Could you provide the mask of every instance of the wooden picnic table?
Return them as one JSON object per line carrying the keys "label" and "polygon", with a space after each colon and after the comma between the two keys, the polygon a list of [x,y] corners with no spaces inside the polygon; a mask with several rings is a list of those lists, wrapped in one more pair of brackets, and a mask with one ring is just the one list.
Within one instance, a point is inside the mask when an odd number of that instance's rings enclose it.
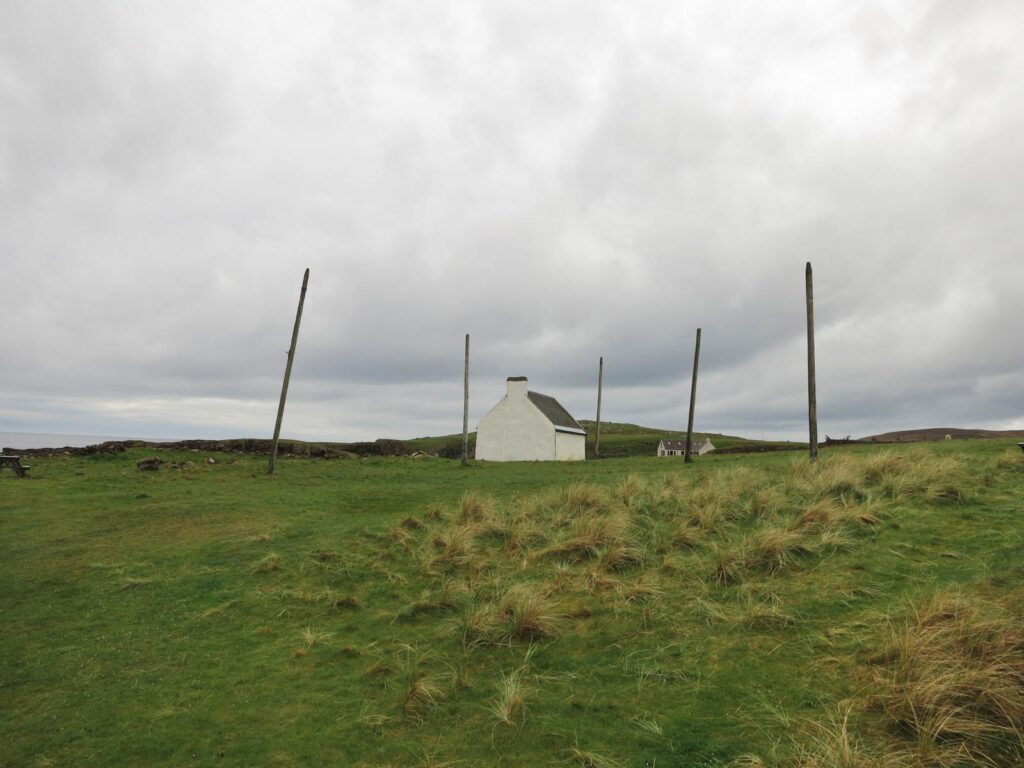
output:
{"label": "wooden picnic table", "polygon": [[24,477],[31,466],[21,465],[21,457],[18,455],[12,455],[0,454],[0,469],[6,468],[10,468],[20,477]]}

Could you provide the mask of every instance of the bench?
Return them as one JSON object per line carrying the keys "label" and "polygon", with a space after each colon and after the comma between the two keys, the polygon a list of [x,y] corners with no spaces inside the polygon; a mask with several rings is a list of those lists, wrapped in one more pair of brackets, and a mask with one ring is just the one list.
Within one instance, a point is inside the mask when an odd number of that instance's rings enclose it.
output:
{"label": "bench", "polygon": [[1024,451],[1024,442],[1018,442],[1017,445],[1022,449],[1020,450]]}
{"label": "bench", "polygon": [[10,468],[20,477],[24,477],[31,466],[22,465],[20,461],[21,457],[17,455],[4,455],[0,454],[0,469],[6,468]]}

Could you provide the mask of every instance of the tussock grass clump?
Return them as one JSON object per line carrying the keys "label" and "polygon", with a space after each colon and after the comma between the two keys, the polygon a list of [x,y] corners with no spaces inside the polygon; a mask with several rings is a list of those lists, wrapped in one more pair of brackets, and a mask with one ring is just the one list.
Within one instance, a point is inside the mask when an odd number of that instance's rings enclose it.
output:
{"label": "tussock grass clump", "polygon": [[796,617],[782,608],[778,600],[770,597],[756,597],[747,594],[743,599],[736,620],[748,629],[765,630],[782,628],[791,626],[796,623]]}
{"label": "tussock grass clump", "polygon": [[847,455],[833,455],[819,462],[818,470],[810,479],[810,489],[815,499],[832,499],[849,504],[866,498],[866,494],[861,487],[863,476],[861,464],[858,458]]}
{"label": "tussock grass clump", "polygon": [[676,526],[671,535],[671,542],[674,547],[685,550],[693,550],[697,548],[705,537],[705,529],[692,525],[688,523]]}
{"label": "tussock grass clump", "polygon": [[121,580],[119,584],[119,589],[123,591],[128,591],[138,589],[149,585],[153,583],[152,579],[137,577],[128,577]]}
{"label": "tussock grass clump", "polygon": [[841,505],[832,497],[817,499],[807,506],[799,518],[799,524],[803,526],[813,526],[825,530],[833,529],[843,522]]}
{"label": "tussock grass clump", "polygon": [[497,508],[497,503],[495,499],[475,491],[470,490],[465,492],[460,500],[459,521],[464,523],[472,521],[477,522],[485,520],[492,516]]}
{"label": "tussock grass clump", "polygon": [[626,764],[617,759],[594,752],[583,750],[577,746],[567,749],[568,756],[567,762],[571,765],[581,768],[620,768]]}
{"label": "tussock grass clump", "polygon": [[395,617],[395,621],[410,621],[425,615],[447,612],[453,610],[456,606],[456,602],[445,589],[439,596],[430,591],[424,592],[419,597],[400,609]]}
{"label": "tussock grass clump", "polygon": [[753,518],[759,518],[772,516],[778,513],[784,503],[784,496],[778,488],[772,487],[760,488],[752,493],[748,506],[748,513]]}
{"label": "tussock grass clump", "polygon": [[555,638],[561,631],[567,618],[558,604],[549,597],[550,585],[526,584],[521,583],[508,588],[495,600],[474,600],[468,603],[455,625],[464,648],[471,649],[479,646],[506,643],[513,641],[530,641]]}
{"label": "tussock grass clump", "polygon": [[447,573],[473,564],[479,556],[477,537],[480,529],[471,523],[440,531],[432,536],[429,543],[431,549],[427,557],[426,567],[428,572],[435,573]]}
{"label": "tussock grass clump", "polygon": [[448,681],[441,674],[427,674],[417,670],[413,670],[408,673],[402,695],[401,704],[401,709],[404,715],[415,722],[419,723],[423,722],[428,714],[438,706],[447,696]]}
{"label": "tussock grass clump", "polygon": [[274,572],[281,570],[282,564],[282,560],[280,556],[275,553],[270,553],[254,563],[251,567],[252,574],[264,574]]}
{"label": "tussock grass clump", "polygon": [[584,514],[571,523],[568,537],[542,550],[536,555],[540,558],[578,562],[598,557],[606,549],[615,546],[634,545],[632,520],[623,510],[604,514]]}
{"label": "tussock grass clump", "polygon": [[750,557],[743,546],[728,546],[718,545],[712,549],[708,574],[709,580],[720,586],[726,586],[741,583]]}
{"label": "tussock grass clump", "polygon": [[634,504],[640,495],[644,492],[645,488],[643,481],[636,474],[630,474],[615,488],[615,496],[620,503],[627,508]]}
{"label": "tussock grass clump", "polygon": [[481,603],[477,602],[469,605],[456,625],[464,648],[469,649],[482,645],[499,642],[503,623],[499,615],[497,606],[490,602]]}
{"label": "tussock grass clump", "polygon": [[570,485],[561,493],[558,500],[561,506],[567,511],[574,514],[604,510],[609,507],[609,499],[603,488],[586,483],[578,482]]}
{"label": "tussock grass clump", "polygon": [[332,633],[325,631],[314,629],[308,626],[301,631],[301,637],[306,647],[311,648],[319,643],[324,642],[332,637]]}
{"label": "tussock grass clump", "polygon": [[717,500],[712,499],[699,502],[692,508],[688,523],[705,531],[711,531],[719,527],[724,521],[725,516],[723,506]]}
{"label": "tussock grass clump", "polygon": [[487,707],[488,711],[499,724],[511,727],[518,727],[522,725],[525,719],[526,711],[526,700],[533,691],[533,687],[525,669],[521,667],[507,674],[503,674],[496,685],[497,694],[493,702]]}
{"label": "tussock grass clump", "polygon": [[777,526],[770,526],[762,529],[751,536],[746,545],[746,557],[745,566],[769,574],[794,567],[806,556],[813,552],[812,544],[801,531]]}
{"label": "tussock grass clump", "polygon": [[538,585],[526,584],[517,584],[507,590],[500,600],[497,613],[497,618],[505,624],[507,635],[510,639],[529,641],[554,637],[560,632],[564,622],[564,615],[555,602],[550,599]]}
{"label": "tussock grass clump", "polygon": [[618,572],[642,566],[646,558],[644,550],[640,547],[626,541],[615,541],[603,549],[600,554],[599,563],[606,570]]}
{"label": "tussock grass clump", "polygon": [[904,501],[914,499],[929,501],[942,500],[963,501],[967,494],[966,474],[962,464],[958,459],[950,457],[918,456],[913,461],[909,460],[902,465],[902,471],[884,476],[878,485],[883,493],[894,501]]}
{"label": "tussock grass clump", "polygon": [[357,597],[351,596],[347,596],[343,597],[337,597],[332,600],[331,604],[332,610],[353,610],[361,607],[361,602]]}
{"label": "tussock grass clump", "polygon": [[881,484],[889,478],[903,474],[907,465],[907,459],[888,449],[871,455],[861,460],[865,481],[874,484]]}
{"label": "tussock grass clump", "polygon": [[915,610],[905,622],[895,625],[877,677],[880,688],[879,703],[892,723],[912,740],[918,753],[937,764],[954,764],[956,758],[969,756],[977,764],[1014,767],[1024,761],[1024,618],[1001,607],[953,592],[940,593]]}
{"label": "tussock grass clump", "polygon": [[737,503],[743,492],[742,485],[731,485],[729,476],[724,474],[718,475],[707,475],[691,490],[689,502],[694,509],[709,508],[718,509],[720,513],[732,517],[739,511]]}
{"label": "tussock grass clump", "polygon": [[994,463],[995,467],[999,469],[1021,472],[1024,472],[1024,451],[1011,449],[1004,452],[998,456]]}
{"label": "tussock grass clump", "polygon": [[884,743],[869,743],[857,737],[849,725],[850,708],[831,713],[826,723],[814,723],[805,740],[799,744],[794,764],[803,768],[909,768],[921,765],[906,751]]}

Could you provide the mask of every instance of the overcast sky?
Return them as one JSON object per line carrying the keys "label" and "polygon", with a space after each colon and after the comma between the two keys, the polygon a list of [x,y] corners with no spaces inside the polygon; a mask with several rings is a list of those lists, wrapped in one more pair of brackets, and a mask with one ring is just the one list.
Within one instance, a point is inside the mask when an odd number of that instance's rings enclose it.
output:
{"label": "overcast sky", "polygon": [[605,358],[603,419],[685,430],[695,329],[703,328],[696,429],[748,436],[807,439],[804,263],[814,263],[820,435],[855,436],[908,427],[1024,428],[1024,45],[1024,2],[864,2],[574,1],[218,2],[0,0],[0,430],[173,438],[271,435],[304,267],[312,270],[284,422],[285,437],[330,440],[400,438],[461,432],[463,335],[471,333],[471,427],[503,396],[507,375],[528,375],[531,388],[557,397],[577,418],[595,418],[598,356]]}

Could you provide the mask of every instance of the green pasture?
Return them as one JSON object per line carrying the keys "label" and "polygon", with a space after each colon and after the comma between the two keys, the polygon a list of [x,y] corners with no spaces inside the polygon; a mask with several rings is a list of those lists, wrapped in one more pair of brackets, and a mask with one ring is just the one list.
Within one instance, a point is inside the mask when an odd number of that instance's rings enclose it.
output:
{"label": "green pasture", "polygon": [[[573,463],[470,464],[438,458],[280,459],[276,477],[266,476],[266,458],[227,453],[163,452],[140,448],[114,455],[30,459],[29,478],[0,473],[0,764],[14,766],[790,766],[1012,766],[1024,759],[1020,734],[1003,722],[1024,698],[1024,454],[1007,441],[829,449],[813,467],[801,453],[711,455],[692,463],[644,456]],[[950,692],[922,691],[945,666],[964,672]],[[946,662],[952,636],[991,639]],[[158,471],[138,471],[136,462],[157,452],[165,462]],[[929,626],[946,632],[933,642]]]}

